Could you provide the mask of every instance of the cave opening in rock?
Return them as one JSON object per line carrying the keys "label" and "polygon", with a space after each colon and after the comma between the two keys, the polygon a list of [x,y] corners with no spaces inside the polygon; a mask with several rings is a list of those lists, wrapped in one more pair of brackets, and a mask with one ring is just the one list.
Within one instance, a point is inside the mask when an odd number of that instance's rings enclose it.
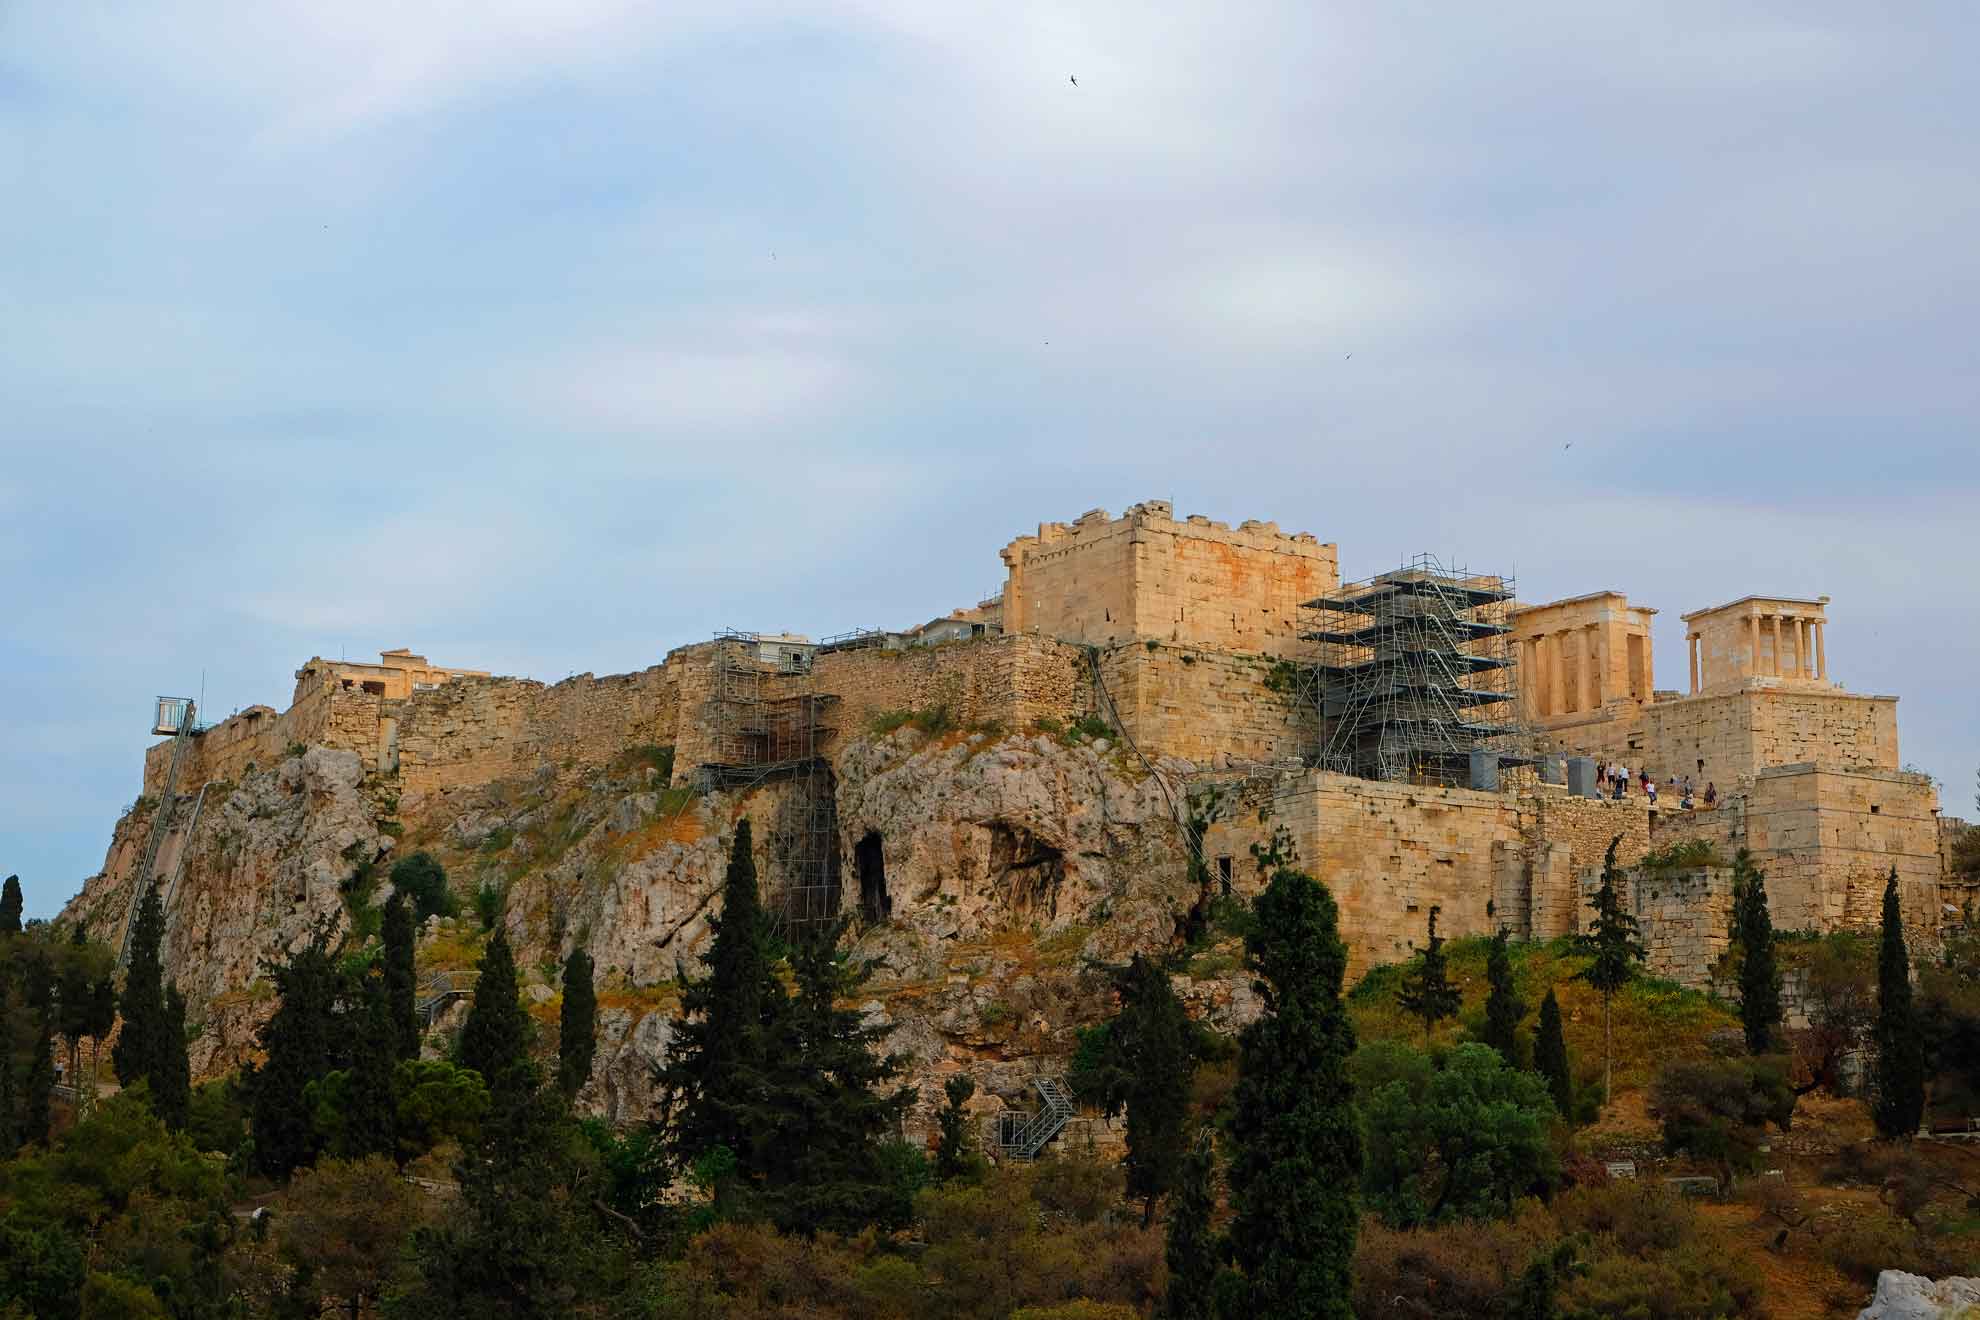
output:
{"label": "cave opening in rock", "polygon": [[993,884],[1003,894],[1012,914],[1022,919],[1054,919],[1059,895],[1065,879],[1065,860],[1062,850],[1047,844],[1025,829],[998,822],[990,826],[990,871]]}
{"label": "cave opening in rock", "polygon": [[887,891],[884,863],[883,840],[879,832],[868,830],[855,846],[853,856],[855,871],[859,883],[862,911],[866,921],[875,923],[888,920],[891,915],[891,899]]}

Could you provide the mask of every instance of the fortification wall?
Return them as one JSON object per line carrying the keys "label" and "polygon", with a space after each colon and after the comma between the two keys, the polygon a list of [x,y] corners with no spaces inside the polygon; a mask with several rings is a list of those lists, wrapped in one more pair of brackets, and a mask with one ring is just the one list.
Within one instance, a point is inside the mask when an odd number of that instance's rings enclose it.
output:
{"label": "fortification wall", "polygon": [[1709,841],[1727,858],[1744,846],[1766,874],[1772,920],[1778,930],[1874,929],[1880,921],[1883,888],[1890,869],[1897,868],[1904,921],[1914,938],[1936,944],[1942,901],[1942,866],[1935,791],[1927,777],[1902,772],[1799,765],[1764,770],[1746,792],[1726,799],[1716,811],[1662,812],[1655,823],[1654,842],[1659,850],[1694,838]]}
{"label": "fortification wall", "polygon": [[1036,536],[1016,538],[1001,554],[1008,567],[1003,610],[1005,629],[1106,646],[1149,639],[1229,652],[1289,656],[1298,651],[1299,604],[1339,586],[1336,548],[1304,533],[1288,536],[1270,522],[1247,521],[1235,528],[1198,515],[1176,520],[1167,502],[1151,501],[1131,507],[1119,520],[1094,509],[1072,524],[1042,523]]}
{"label": "fortification wall", "polygon": [[[1638,923],[1640,936],[1647,951],[1644,967],[1652,974],[1700,991],[1712,989],[1712,970],[1728,948],[1733,874],[1728,866],[1677,870],[1634,869],[1619,878],[1624,904]],[[1581,885],[1582,907],[1588,910],[1599,887],[1599,876],[1585,878]]]}
{"label": "fortification wall", "polygon": [[1082,648],[1042,636],[1005,634],[892,651],[874,648],[817,655],[812,681],[818,692],[835,694],[839,699],[832,717],[839,731],[839,744],[863,731],[875,716],[885,712],[947,706],[960,723],[993,723],[1015,731],[1028,728],[1040,717],[1071,720],[1092,710],[1091,684]]}
{"label": "fortification wall", "polygon": [[1714,781],[1722,793],[1750,781],[1765,768],[1803,763],[1894,770],[1898,764],[1896,697],[1755,687],[1737,692],[1684,698],[1656,703],[1645,710],[1644,765],[1659,777],[1690,774],[1699,786]]}
{"label": "fortification wall", "polygon": [[[403,793],[412,794],[487,782],[530,772],[545,762],[603,763],[631,745],[674,743],[679,722],[677,676],[664,665],[602,679],[586,673],[550,686],[531,680],[508,678],[462,678],[382,706],[373,721],[384,726],[379,741],[390,740]],[[374,757],[366,766],[372,770],[382,763]]]}
{"label": "fortification wall", "polygon": [[1099,665],[1108,696],[1135,744],[1151,759],[1172,755],[1207,767],[1227,760],[1274,761],[1298,756],[1314,735],[1311,714],[1302,710],[1290,679],[1269,657],[1231,654],[1163,643],[1130,643],[1102,653]]}
{"label": "fortification wall", "polygon": [[[1599,872],[1608,842],[1622,834],[1618,857],[1625,865],[1640,858],[1648,842],[1647,811],[1639,804],[1576,799],[1554,790],[1521,796],[1464,789],[1389,784],[1315,770],[1228,795],[1204,835],[1205,855],[1215,875],[1227,865],[1235,888],[1250,895],[1263,884],[1248,854],[1252,844],[1268,845],[1275,828],[1284,827],[1292,836],[1300,866],[1328,887],[1339,907],[1342,934],[1349,946],[1351,972],[1410,956],[1411,942],[1422,943],[1430,906],[1440,907],[1440,932],[1450,937],[1490,933],[1503,923],[1524,939],[1568,932],[1577,922],[1578,878]],[[1544,914],[1545,928],[1534,929],[1535,911]]]}
{"label": "fortification wall", "polygon": [[[250,765],[268,767],[285,757],[293,744],[320,745],[360,751],[369,770],[376,767],[379,742],[378,696],[325,683],[309,691],[289,709],[278,714],[266,706],[252,706],[194,736],[175,789],[181,793],[194,791],[205,782],[238,780]],[[147,797],[161,794],[172,755],[173,739],[166,739],[146,749],[142,792]]]}

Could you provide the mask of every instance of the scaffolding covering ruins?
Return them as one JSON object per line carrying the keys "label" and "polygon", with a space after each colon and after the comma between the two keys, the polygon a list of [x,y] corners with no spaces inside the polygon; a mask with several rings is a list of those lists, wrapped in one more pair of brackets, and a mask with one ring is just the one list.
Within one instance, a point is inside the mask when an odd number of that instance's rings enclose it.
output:
{"label": "scaffolding covering ruins", "polygon": [[840,884],[833,783],[822,745],[831,730],[828,713],[838,698],[816,691],[813,679],[814,646],[800,638],[726,630],[715,635],[707,714],[712,758],[698,767],[698,784],[705,791],[750,789],[776,779],[790,786],[779,810],[758,823],[780,871],[775,888],[766,895],[766,905],[785,935],[829,924],[839,918]]}
{"label": "scaffolding covering ruins", "polygon": [[1508,622],[1514,596],[1512,580],[1446,566],[1433,556],[1420,555],[1393,571],[1351,584],[1303,605],[1302,638],[1314,646],[1314,664],[1304,671],[1306,694],[1318,720],[1317,764],[1324,769],[1376,780],[1469,787],[1496,787],[1499,766],[1527,761],[1517,724],[1516,672]]}

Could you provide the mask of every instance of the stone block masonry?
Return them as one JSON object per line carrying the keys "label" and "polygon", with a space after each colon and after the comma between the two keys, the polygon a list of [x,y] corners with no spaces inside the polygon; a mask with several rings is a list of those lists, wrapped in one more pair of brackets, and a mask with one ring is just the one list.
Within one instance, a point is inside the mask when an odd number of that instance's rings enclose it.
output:
{"label": "stone block masonry", "polygon": [[1406,959],[1423,940],[1429,907],[1440,907],[1440,933],[1449,937],[1490,934],[1503,924],[1521,939],[1567,933],[1576,928],[1579,881],[1599,872],[1608,842],[1620,834],[1619,859],[1625,865],[1640,859],[1648,840],[1647,810],[1642,803],[1574,799],[1552,788],[1523,795],[1385,783],[1312,770],[1232,794],[1205,831],[1204,852],[1214,877],[1228,872],[1238,892],[1253,894],[1264,884],[1250,858],[1251,844],[1267,845],[1280,826],[1292,835],[1298,865],[1328,887],[1338,904],[1353,975],[1379,963]]}

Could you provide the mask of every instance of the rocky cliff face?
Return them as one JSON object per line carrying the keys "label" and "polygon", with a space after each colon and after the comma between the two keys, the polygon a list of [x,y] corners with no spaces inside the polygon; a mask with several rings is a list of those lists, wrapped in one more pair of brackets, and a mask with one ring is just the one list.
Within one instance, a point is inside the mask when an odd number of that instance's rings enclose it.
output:
{"label": "rocky cliff face", "polygon": [[[273,1006],[258,967],[304,944],[319,927],[351,937],[390,891],[384,876],[397,855],[428,850],[446,866],[463,915],[429,920],[421,935],[421,973],[473,964],[484,936],[473,913],[477,889],[496,897],[548,1047],[554,1039],[556,963],[581,942],[599,967],[600,1037],[596,1070],[579,1103],[623,1122],[652,1112],[651,1067],[665,1051],[679,968],[698,971],[736,823],[754,820],[759,872],[771,903],[783,878],[770,827],[793,806],[789,784],[704,796],[668,789],[658,767],[633,756],[609,768],[566,771],[547,765],[528,778],[425,795],[401,817],[391,780],[365,780],[356,756],[318,748],[209,792],[195,830],[166,837],[156,874],[180,873],[169,903],[165,965],[203,1022],[193,1066],[208,1075],[251,1057],[254,1029]],[[1157,782],[1105,741],[920,733],[910,729],[849,744],[833,766],[843,899],[857,953],[876,965],[864,1008],[897,1028],[892,1047],[910,1056],[925,1115],[938,1104],[942,1077],[967,1066],[984,1086],[984,1106],[1030,1105],[1030,1078],[1056,1067],[1074,1046],[1076,1030],[1110,1011],[1101,964],[1170,945],[1195,896],[1172,812]],[[104,868],[69,907],[99,938],[120,939],[132,880],[152,819],[142,809],[119,822]],[[1209,1015],[1240,1020],[1252,1013],[1248,991],[1228,976],[1184,986]],[[428,1047],[440,1048],[452,1019],[442,1016]]]}

